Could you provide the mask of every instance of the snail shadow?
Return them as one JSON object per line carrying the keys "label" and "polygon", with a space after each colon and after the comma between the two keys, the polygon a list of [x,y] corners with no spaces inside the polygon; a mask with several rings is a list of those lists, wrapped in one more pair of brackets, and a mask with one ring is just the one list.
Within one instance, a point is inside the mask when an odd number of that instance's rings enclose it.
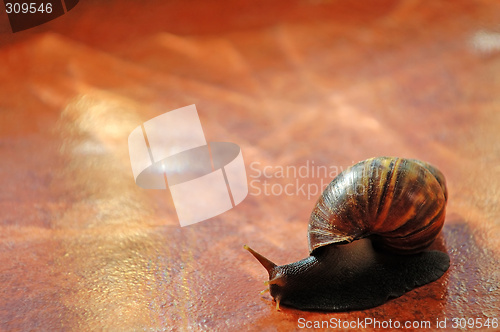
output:
{"label": "snail shadow", "polygon": [[[281,302],[279,314],[296,322],[298,317],[308,317],[303,315],[328,314],[350,314],[361,315],[368,313],[375,315],[379,313],[381,317],[388,317],[394,309],[404,303],[405,307],[415,308],[415,312],[427,319],[441,317],[443,308],[447,306],[450,312],[474,312],[484,307],[491,308],[491,292],[499,287],[500,281],[496,276],[495,270],[499,260],[492,251],[481,244],[480,239],[483,235],[480,230],[472,228],[461,216],[454,214],[449,216],[441,233],[423,257],[417,258],[414,262],[424,263],[428,259],[435,260],[431,256],[437,256],[441,263],[445,263],[449,254],[450,269],[436,277],[436,281],[426,285],[415,284],[416,292],[404,291],[400,294],[394,293],[381,303],[374,305],[370,308],[353,308],[349,309],[335,308],[326,309],[314,308],[297,308]],[[370,272],[355,278],[342,292],[349,298],[365,296],[369,290],[374,289],[374,294],[380,294],[379,286]],[[275,304],[272,298],[266,297],[261,300],[268,302],[270,310],[275,311]],[[401,261],[397,259],[392,266],[399,269]],[[370,287],[354,287],[365,282]],[[380,297],[369,295],[371,299]],[[418,271],[421,267],[415,267]],[[402,263],[404,267],[407,263]]]}

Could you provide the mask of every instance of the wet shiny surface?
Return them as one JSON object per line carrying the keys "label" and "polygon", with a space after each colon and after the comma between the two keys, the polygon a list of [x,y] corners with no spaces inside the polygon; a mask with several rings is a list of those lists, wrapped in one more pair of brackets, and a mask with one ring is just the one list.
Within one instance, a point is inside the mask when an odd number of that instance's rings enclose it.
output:
{"label": "wet shiny surface", "polygon": [[[45,25],[15,34],[10,33],[4,17],[0,15],[0,184],[0,330],[133,330],[154,329],[177,330],[296,330],[299,320],[359,319],[430,321],[433,328],[437,319],[468,318],[500,318],[500,210],[500,133],[500,43],[498,39],[500,6],[488,1],[434,1],[430,4],[386,0],[375,6],[329,1],[277,2],[267,8],[240,1],[225,6],[201,2],[82,2],[68,14]],[[448,181],[449,201],[445,226],[434,248],[450,253],[451,269],[439,280],[374,309],[346,313],[303,312],[286,308],[277,313],[269,295],[259,295],[267,276],[262,268],[242,247],[245,243],[281,265],[307,256],[307,221],[320,189],[330,181],[330,175],[358,161],[378,155],[394,155],[425,160],[442,169]],[[239,206],[216,218],[180,229],[169,191],[144,190],[134,184],[127,148],[127,135],[137,126],[160,113],[195,103],[208,141],[232,141],[241,147],[249,178],[250,194]],[[320,173],[318,166],[328,167],[328,174]]]}

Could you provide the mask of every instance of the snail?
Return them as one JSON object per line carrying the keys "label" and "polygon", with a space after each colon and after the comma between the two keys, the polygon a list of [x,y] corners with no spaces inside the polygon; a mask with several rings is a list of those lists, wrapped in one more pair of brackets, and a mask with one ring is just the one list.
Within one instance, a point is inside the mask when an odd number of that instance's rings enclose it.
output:
{"label": "snail", "polygon": [[339,174],[326,188],[318,200],[311,214],[308,229],[309,257],[294,263],[278,266],[246,245],[244,246],[266,269],[269,275],[268,290],[276,303],[276,308],[280,310],[280,304],[304,310],[335,311],[344,311],[368,309],[383,304],[391,298],[399,297],[410,290],[439,279],[449,268],[449,256],[444,252],[426,250],[436,238],[443,226],[448,195],[444,175],[433,166],[420,160],[391,157],[378,157],[359,162]]}

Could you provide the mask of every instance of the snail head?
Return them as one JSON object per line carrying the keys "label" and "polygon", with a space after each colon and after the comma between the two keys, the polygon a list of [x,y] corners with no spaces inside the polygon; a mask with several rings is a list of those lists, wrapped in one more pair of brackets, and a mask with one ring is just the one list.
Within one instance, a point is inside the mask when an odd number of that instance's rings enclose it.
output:
{"label": "snail head", "polygon": [[279,311],[279,303],[281,298],[279,288],[285,285],[285,276],[282,272],[280,266],[278,266],[273,262],[252,249],[246,245],[244,245],[244,249],[248,250],[261,264],[267,271],[269,276],[269,280],[265,282],[265,285],[270,287],[261,292],[263,293],[269,291],[275,300],[276,302],[276,307]]}

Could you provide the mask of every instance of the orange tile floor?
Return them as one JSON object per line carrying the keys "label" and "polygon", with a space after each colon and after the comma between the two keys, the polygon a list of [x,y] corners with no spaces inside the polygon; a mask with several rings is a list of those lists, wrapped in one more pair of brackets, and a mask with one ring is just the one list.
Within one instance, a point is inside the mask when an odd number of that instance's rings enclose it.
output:
{"label": "orange tile floor", "polygon": [[[500,5],[493,1],[400,1],[348,2],[323,0],[206,2],[202,1],[88,1],[82,1],[66,15],[33,29],[12,34],[5,14],[0,15],[0,295],[0,330],[119,330],[218,330],[287,331],[301,328],[300,322],[326,320],[428,321],[435,330],[437,320],[452,328],[453,319],[500,320],[500,110]],[[332,179],[329,175],[279,176],[280,168],[311,170],[321,166],[336,171],[371,156],[392,155],[422,159],[437,165],[447,178],[450,195],[445,226],[433,247],[451,255],[451,268],[442,278],[373,309],[343,313],[306,312],[284,307],[278,313],[269,294],[259,295],[267,276],[263,268],[242,248],[245,243],[283,265],[307,256],[307,220],[322,187]],[[231,141],[241,146],[249,182],[249,195],[238,207],[209,220],[181,229],[169,191],[139,189],[133,181],[127,146],[127,135],[141,123],[162,113],[195,103],[208,141]],[[295,190],[288,194],[278,192],[287,185]]]}

